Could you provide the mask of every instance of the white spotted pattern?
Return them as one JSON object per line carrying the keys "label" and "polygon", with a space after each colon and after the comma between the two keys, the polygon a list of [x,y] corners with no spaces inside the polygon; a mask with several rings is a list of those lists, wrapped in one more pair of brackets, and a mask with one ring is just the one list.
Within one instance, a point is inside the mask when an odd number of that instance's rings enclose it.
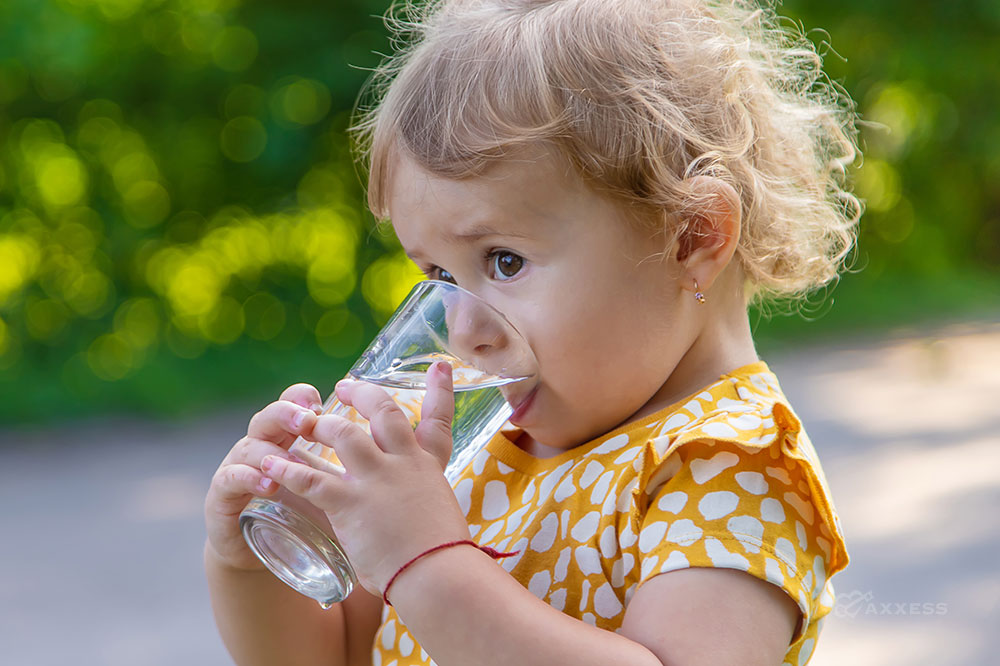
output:
{"label": "white spotted pattern", "polygon": [[734,475],[736,481],[742,489],[754,495],[763,495],[767,493],[769,489],[767,482],[763,475],[758,472],[746,471],[748,472],[740,472]]}
{"label": "white spotted pattern", "polygon": [[739,457],[734,453],[727,451],[723,451],[717,453],[709,459],[696,459],[691,462],[691,469],[692,477],[696,483],[703,484],[712,479],[725,470],[736,465],[739,461]]}
{"label": "white spotted pattern", "polygon": [[717,491],[705,494],[699,502],[698,507],[699,511],[706,520],[714,520],[725,516],[733,512],[739,504],[739,496],[730,491]]}
{"label": "white spotted pattern", "polygon": [[485,486],[483,503],[481,511],[482,515],[485,520],[494,520],[503,516],[509,511],[510,505],[506,485],[501,481],[490,481]]}
{"label": "white spotted pattern", "polygon": [[[710,567],[742,570],[781,589],[801,606],[806,623],[781,660],[791,666],[804,663],[814,648],[820,620],[831,612],[834,594],[830,578],[846,564],[841,529],[813,449],[793,412],[786,406],[775,379],[761,363],[729,373],[679,406],[552,459],[536,459],[515,447],[509,431],[494,440],[452,481],[456,500],[477,543],[517,554],[496,562],[532,594],[566,615],[609,631],[620,631],[627,605],[652,577],[682,569]],[[407,630],[392,607],[385,606],[370,661],[381,666],[429,666],[434,662]]]}
{"label": "white spotted pattern", "polygon": [[657,507],[662,511],[677,514],[685,507],[688,499],[687,493],[680,491],[675,491],[664,494],[657,502]]}

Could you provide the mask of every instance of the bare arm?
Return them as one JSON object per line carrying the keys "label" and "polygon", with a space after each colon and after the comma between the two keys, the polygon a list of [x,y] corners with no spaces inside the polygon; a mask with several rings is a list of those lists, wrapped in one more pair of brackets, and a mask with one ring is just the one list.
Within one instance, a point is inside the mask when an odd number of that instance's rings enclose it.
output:
{"label": "bare arm", "polygon": [[266,406],[251,419],[246,436],[234,445],[214,475],[205,503],[205,515],[208,537],[205,549],[205,568],[213,610],[220,634],[235,662],[241,666],[315,664],[346,666],[370,663],[371,647],[383,603],[359,588],[344,602],[325,611],[315,602],[293,591],[264,568],[244,542],[238,523],[239,515],[252,496],[273,496],[278,487],[264,478],[258,466],[265,455],[289,456],[286,450],[298,434],[310,430],[317,419],[312,407],[319,404],[321,398],[315,388],[300,383],[287,389],[279,400]]}
{"label": "bare arm", "polygon": [[801,617],[799,606],[782,589],[742,571],[702,567],[678,570],[654,577],[637,590],[627,609],[621,634],[646,646],[666,665],[705,666],[717,664],[739,664],[749,666],[776,666],[782,663]]}
{"label": "bare arm", "polygon": [[324,611],[317,603],[293,591],[265,569],[250,570],[233,568],[222,561],[209,545],[205,546],[205,565],[214,615],[221,636],[235,662],[241,666],[305,665],[342,666],[358,666],[370,664],[372,641],[378,626],[382,601],[357,588],[348,599]]}
{"label": "bare arm", "polygon": [[536,598],[485,555],[470,547],[456,547],[427,556],[401,575],[393,585],[390,598],[403,622],[440,666],[471,664],[535,664],[570,663],[584,665],[628,664],[632,666],[697,666],[715,664],[740,664],[744,666],[777,666],[781,664],[800,615],[797,605],[780,589],[742,572],[724,569],[687,569],[657,576],[637,590],[629,605],[621,631],[616,634],[568,617]]}

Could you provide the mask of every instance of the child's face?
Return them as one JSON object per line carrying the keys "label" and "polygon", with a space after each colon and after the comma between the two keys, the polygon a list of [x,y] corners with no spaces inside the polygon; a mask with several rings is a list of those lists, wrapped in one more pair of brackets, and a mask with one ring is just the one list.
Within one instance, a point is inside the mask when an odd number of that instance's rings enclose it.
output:
{"label": "child's face", "polygon": [[516,408],[512,421],[538,442],[554,449],[568,449],[608,432],[640,410],[650,413],[651,402],[695,339],[694,328],[685,314],[691,310],[676,278],[681,273],[675,259],[665,251],[663,235],[637,229],[625,219],[618,205],[588,188],[580,178],[544,152],[535,159],[507,159],[491,167],[483,176],[455,181],[430,175],[405,157],[396,158],[389,195],[389,211],[395,231],[407,253],[429,277],[454,281],[503,312],[531,345],[539,364],[538,388]]}

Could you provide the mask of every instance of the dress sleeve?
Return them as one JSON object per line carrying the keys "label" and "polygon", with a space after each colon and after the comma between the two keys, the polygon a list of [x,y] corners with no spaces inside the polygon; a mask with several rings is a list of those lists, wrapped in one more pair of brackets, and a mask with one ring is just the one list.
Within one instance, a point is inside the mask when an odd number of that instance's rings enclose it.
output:
{"label": "dress sleeve", "polygon": [[691,567],[737,568],[783,589],[798,605],[803,617],[794,640],[798,640],[807,627],[832,610],[834,592],[827,579],[846,565],[847,558],[818,463],[807,439],[802,443],[811,453],[788,446],[783,433],[773,437],[759,436],[755,444],[704,437],[703,432],[674,443],[650,476],[664,478],[663,470],[669,470],[668,478],[648,488],[639,527],[640,585],[656,575]]}

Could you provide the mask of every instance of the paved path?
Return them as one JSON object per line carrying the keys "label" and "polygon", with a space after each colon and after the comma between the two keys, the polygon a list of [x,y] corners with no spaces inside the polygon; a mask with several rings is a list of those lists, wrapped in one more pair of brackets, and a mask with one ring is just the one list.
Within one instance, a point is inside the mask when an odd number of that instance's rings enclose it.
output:
{"label": "paved path", "polygon": [[[1000,664],[1000,350],[1000,324],[980,324],[832,348],[801,349],[768,358],[806,424],[823,459],[849,541],[853,564],[835,579],[841,603],[826,623],[812,666],[906,664],[916,666]],[[123,420],[37,431],[0,430],[0,663],[30,666],[111,666],[222,665],[230,663],[212,625],[201,569],[201,503],[210,475],[255,408],[248,406],[203,422],[170,424]]]}

